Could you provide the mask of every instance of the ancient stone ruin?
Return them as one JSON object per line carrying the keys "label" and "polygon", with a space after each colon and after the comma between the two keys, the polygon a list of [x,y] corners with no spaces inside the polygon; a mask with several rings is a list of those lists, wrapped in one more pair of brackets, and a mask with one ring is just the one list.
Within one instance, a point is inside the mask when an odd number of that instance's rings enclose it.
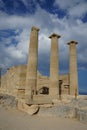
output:
{"label": "ancient stone ruin", "polygon": [[30,38],[30,44],[28,57],[28,61],[27,65],[23,65],[15,66],[12,67],[7,69],[7,73],[6,74],[1,76],[1,68],[0,71],[0,93],[9,94],[7,95],[12,95],[19,99],[23,99],[24,100],[26,104],[43,104],[52,103],[54,99],[61,99],[62,95],[70,95],[77,96],[78,94],[78,80],[77,67],[76,50],[76,46],[77,42],[75,41],[71,41],[68,43],[70,50],[70,70],[69,74],[67,74],[59,75],[59,49],[58,41],[60,37],[60,35],[54,33],[48,37],[52,40],[51,41],[50,66],[50,74],[49,78],[48,76],[41,75],[39,71],[37,70],[38,54],[38,36],[39,28],[33,26],[31,29]]}
{"label": "ancient stone ruin", "polygon": [[29,48],[28,61],[27,65],[23,65],[15,66],[12,67],[7,69],[7,71],[5,75],[1,75],[1,67],[0,70],[0,103],[4,106],[16,106],[18,109],[28,113],[28,114],[32,115],[38,112],[39,110],[38,114],[47,115],[75,118],[79,119],[80,121],[87,122],[87,96],[81,96],[83,97],[78,96],[78,80],[77,67],[76,48],[77,42],[75,41],[71,41],[68,43],[70,52],[70,73],[66,74],[59,75],[59,49],[58,40],[60,37],[60,35],[54,33],[48,37],[51,39],[50,62],[50,76],[45,76],[41,74],[40,73],[37,69],[38,59],[38,36],[39,28],[35,27],[32,27],[30,35],[30,44]]}

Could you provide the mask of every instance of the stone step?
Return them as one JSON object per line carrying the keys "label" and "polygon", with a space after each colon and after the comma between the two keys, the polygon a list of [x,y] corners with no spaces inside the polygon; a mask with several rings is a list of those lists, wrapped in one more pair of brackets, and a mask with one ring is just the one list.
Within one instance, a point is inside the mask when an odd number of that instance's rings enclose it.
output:
{"label": "stone step", "polygon": [[44,104],[52,104],[52,101],[48,95],[34,95],[33,98],[34,99],[30,101],[29,100],[27,104],[39,104],[37,105]]}

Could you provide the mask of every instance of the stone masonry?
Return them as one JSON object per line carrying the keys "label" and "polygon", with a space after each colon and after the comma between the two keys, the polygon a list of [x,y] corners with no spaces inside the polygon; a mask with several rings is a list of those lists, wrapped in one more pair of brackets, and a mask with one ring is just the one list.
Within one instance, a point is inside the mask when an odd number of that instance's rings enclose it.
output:
{"label": "stone masonry", "polygon": [[30,99],[28,100],[32,99],[32,95],[35,94],[36,94],[37,80],[37,70],[38,56],[38,34],[39,28],[35,27],[32,27],[30,37],[30,44],[29,51],[28,62],[27,66],[26,81],[25,94],[26,100]]}
{"label": "stone masonry", "polygon": [[77,42],[75,41],[70,41],[68,44],[70,48],[70,95],[78,95],[78,80],[77,67],[77,63],[76,50],[76,46]]}
{"label": "stone masonry", "polygon": [[[13,67],[8,69],[6,74],[1,77],[1,85],[0,92],[15,96],[16,97],[21,98],[25,98],[25,94],[26,82],[26,77],[27,65],[21,65],[17,66],[13,66]],[[45,95],[48,94],[42,91],[44,91],[44,87],[49,89],[49,82],[50,84],[49,80],[50,80],[48,76],[45,76],[41,75],[39,71],[37,71],[37,94],[43,95],[43,92]],[[68,90],[69,90],[67,85],[69,84],[69,74],[62,74],[64,75],[59,75],[59,80],[62,80],[63,82],[62,86],[61,87],[62,91],[62,95],[66,94],[66,95],[68,94]]]}
{"label": "stone masonry", "polygon": [[[59,59],[58,42],[58,38],[60,38],[61,37],[57,34],[53,33],[49,38],[51,38],[51,47],[50,66],[50,77],[41,75],[37,69],[38,57],[38,33],[39,29],[38,28],[33,26],[31,30],[30,37],[30,43],[29,50],[28,61],[27,65],[23,65],[15,66],[12,67],[7,69],[7,73],[1,76],[0,81],[1,79],[0,93],[5,93],[9,95],[12,95],[19,99],[23,99],[27,102],[32,101],[35,99],[36,103],[40,98],[44,98],[43,99],[39,100],[44,102],[44,99],[46,99],[46,97],[50,97],[51,99],[52,100],[56,98],[59,98],[59,94],[64,95],[74,95],[74,96],[78,95],[78,80],[77,67],[76,50],[76,46],[77,42],[73,41],[69,42],[68,44],[70,48],[70,73],[68,74],[59,75]],[[61,80],[61,84],[59,84],[60,82]],[[1,74],[1,69],[0,72]],[[48,99],[47,100],[48,102]]]}
{"label": "stone masonry", "polygon": [[52,98],[57,98],[59,94],[59,64],[58,49],[58,38],[60,38],[60,36],[54,33],[55,34],[53,34],[50,36],[48,37],[51,38],[51,45],[50,60],[50,81],[49,79],[50,83],[48,84],[50,84],[49,89],[49,94],[51,97]]}
{"label": "stone masonry", "polygon": [[27,66],[25,65],[21,65],[19,66],[14,66],[10,68],[8,68],[6,74],[1,77],[1,88],[0,89],[1,93],[4,93],[18,97],[18,98],[21,97],[21,98],[24,97],[25,91],[24,93],[25,89],[25,84],[26,74],[26,70]]}

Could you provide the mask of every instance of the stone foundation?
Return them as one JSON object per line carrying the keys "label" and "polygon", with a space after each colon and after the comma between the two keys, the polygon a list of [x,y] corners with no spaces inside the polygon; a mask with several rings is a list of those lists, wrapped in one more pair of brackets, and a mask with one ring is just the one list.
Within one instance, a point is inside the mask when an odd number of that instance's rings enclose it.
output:
{"label": "stone foundation", "polygon": [[[25,90],[26,74],[27,66],[25,65],[20,65],[18,66],[13,66],[13,67],[8,69],[6,74],[2,76],[1,77],[1,82],[0,93],[2,93],[12,95],[18,98],[25,98]],[[37,94],[45,95],[45,96],[49,94],[49,78],[48,76],[44,76],[39,73],[39,71],[37,71]],[[69,74],[64,74],[66,75],[61,75],[59,76],[59,80],[62,80],[63,82],[62,86],[61,87],[61,95],[68,94],[69,94],[69,86],[68,88],[69,80]]]}

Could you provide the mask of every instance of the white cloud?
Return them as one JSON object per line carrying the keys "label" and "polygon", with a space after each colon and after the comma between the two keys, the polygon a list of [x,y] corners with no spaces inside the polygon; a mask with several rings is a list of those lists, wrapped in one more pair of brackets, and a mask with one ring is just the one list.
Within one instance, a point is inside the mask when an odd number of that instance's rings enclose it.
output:
{"label": "white cloud", "polygon": [[85,14],[87,14],[87,3],[79,3],[79,4],[75,6],[72,8],[70,8],[69,13],[69,15],[76,17],[84,17]]}
{"label": "white cloud", "polygon": [[71,18],[72,16],[75,17],[83,17],[83,15],[87,14],[87,1],[85,0],[55,0],[54,5],[55,6],[59,6],[61,10],[62,9],[67,11],[67,15],[68,13]]}
{"label": "white cloud", "polygon": [[50,44],[51,46],[50,41],[48,37],[46,34],[42,33],[41,35],[40,33],[39,40],[39,48],[38,48],[40,53],[47,53],[45,54],[50,53]]}
{"label": "white cloud", "polygon": [[30,26],[31,26],[32,22],[33,24],[33,19],[32,19],[30,15],[30,17],[28,16],[22,17],[24,16],[11,15],[11,16],[5,13],[1,12],[0,11],[0,16],[1,18],[0,23],[1,21],[0,26],[0,28],[3,29],[16,29],[21,28],[19,29],[24,28]]}
{"label": "white cloud", "polygon": [[16,47],[12,46],[8,46],[10,47],[7,47],[6,51],[10,57],[12,57],[14,60],[15,58],[18,59],[23,58],[24,54],[23,56],[21,49],[20,52],[17,48],[16,50]]}
{"label": "white cloud", "polygon": [[29,30],[28,29],[24,29],[19,35],[15,37],[18,42],[17,46],[15,47],[19,50],[22,51],[23,54],[27,55],[29,46]]}
{"label": "white cloud", "polygon": [[85,1],[86,0],[55,0],[54,5],[57,6],[58,5],[61,9],[65,9],[70,8],[81,2],[81,3]]}
{"label": "white cloud", "polygon": [[[78,60],[85,63],[87,66],[86,59],[86,54],[87,42],[86,37],[87,27],[87,23],[83,23],[81,19],[74,20],[68,19],[68,21],[66,16],[62,19],[60,19],[55,15],[49,13],[39,7],[38,7],[35,14],[31,15],[20,16],[14,15],[9,15],[3,12],[0,13],[0,17],[1,19],[0,23],[0,27],[2,30],[9,29],[14,29],[16,34],[16,36],[14,36],[14,39],[19,43],[16,45],[13,44],[7,47],[2,43],[2,48],[1,46],[2,51],[0,51],[0,65],[3,66],[8,66],[17,64],[21,63],[25,63],[27,59],[28,48],[29,44],[29,36],[31,28],[34,25],[40,28],[39,37],[39,55],[42,54],[46,54],[50,53],[50,48],[51,42],[48,36],[53,33],[57,33],[62,36],[61,37],[59,40],[59,47],[60,53],[59,51],[60,57],[61,57],[60,62],[66,64],[67,66],[68,58],[69,48],[67,44],[65,44],[71,40],[77,40],[79,43],[77,47],[78,51]],[[12,41],[12,37],[8,37],[6,43],[7,44],[9,40]],[[84,59],[84,60],[81,59],[85,58]],[[3,56],[3,60],[2,58]],[[46,58],[45,60],[47,60]]]}

